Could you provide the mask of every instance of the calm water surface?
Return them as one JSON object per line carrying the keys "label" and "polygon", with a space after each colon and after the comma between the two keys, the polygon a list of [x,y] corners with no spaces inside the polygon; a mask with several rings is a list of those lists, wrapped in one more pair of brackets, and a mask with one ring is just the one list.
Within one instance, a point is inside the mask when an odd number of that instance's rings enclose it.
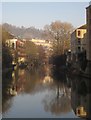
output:
{"label": "calm water surface", "polygon": [[2,102],[3,108],[3,118],[76,118],[76,116],[71,106],[71,92],[70,81],[66,75],[62,74],[58,75],[60,74],[54,70],[51,71],[49,67],[50,66],[44,66],[37,69],[28,70],[20,69],[15,70],[13,73],[5,74],[3,76],[3,104]]}

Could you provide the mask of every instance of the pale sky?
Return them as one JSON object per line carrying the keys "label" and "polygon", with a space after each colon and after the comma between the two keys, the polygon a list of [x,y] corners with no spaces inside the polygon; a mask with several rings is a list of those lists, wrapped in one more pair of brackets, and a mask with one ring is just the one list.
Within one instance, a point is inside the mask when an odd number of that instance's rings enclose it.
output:
{"label": "pale sky", "polygon": [[[74,27],[78,27],[86,23],[86,7],[88,7],[89,3],[90,2],[2,2],[2,22],[4,23],[6,22],[13,25],[19,26],[23,26],[28,27],[33,26],[40,29],[44,27],[47,24],[49,24],[54,21],[59,20],[63,22],[67,22],[71,23]],[[1,22],[1,18],[0,20]]]}

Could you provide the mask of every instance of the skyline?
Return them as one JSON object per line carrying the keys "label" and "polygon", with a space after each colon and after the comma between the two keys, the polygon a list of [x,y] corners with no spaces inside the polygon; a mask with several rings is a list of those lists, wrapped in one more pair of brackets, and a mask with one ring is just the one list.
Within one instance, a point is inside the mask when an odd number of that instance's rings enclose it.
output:
{"label": "skyline", "polygon": [[57,20],[59,20],[63,22],[68,22],[72,24],[76,28],[84,24],[86,24],[86,7],[88,7],[89,3],[89,2],[57,2],[33,2],[3,2],[2,5],[2,22],[4,23],[8,23],[17,26],[21,27],[22,26],[26,27],[30,27],[32,26],[39,29],[43,29],[43,27],[47,24],[51,24],[51,22],[53,22]]}

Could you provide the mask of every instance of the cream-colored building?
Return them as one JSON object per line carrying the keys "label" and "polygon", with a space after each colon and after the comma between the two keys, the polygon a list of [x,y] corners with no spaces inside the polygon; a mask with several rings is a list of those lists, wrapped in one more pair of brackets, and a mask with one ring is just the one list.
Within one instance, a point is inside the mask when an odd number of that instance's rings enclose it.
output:
{"label": "cream-colored building", "polygon": [[86,34],[87,30],[86,29],[86,25],[84,25],[80,27],[75,30],[71,35],[71,49],[72,53],[77,53],[83,51],[84,48],[86,51],[86,42],[87,38],[86,40]]}
{"label": "cream-colored building", "polygon": [[46,40],[37,39],[33,39],[30,41],[36,44],[36,45],[40,45],[44,47],[46,49],[50,50],[52,47],[50,41]]}

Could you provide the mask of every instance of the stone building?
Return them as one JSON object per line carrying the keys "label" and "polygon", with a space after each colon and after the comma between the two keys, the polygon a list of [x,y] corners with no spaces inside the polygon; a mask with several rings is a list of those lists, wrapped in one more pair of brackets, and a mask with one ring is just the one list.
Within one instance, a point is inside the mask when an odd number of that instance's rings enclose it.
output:
{"label": "stone building", "polygon": [[86,51],[86,34],[87,30],[86,29],[86,25],[84,25],[80,27],[75,30],[71,35],[71,49],[72,53],[76,53],[75,54],[83,51],[84,48]]}

